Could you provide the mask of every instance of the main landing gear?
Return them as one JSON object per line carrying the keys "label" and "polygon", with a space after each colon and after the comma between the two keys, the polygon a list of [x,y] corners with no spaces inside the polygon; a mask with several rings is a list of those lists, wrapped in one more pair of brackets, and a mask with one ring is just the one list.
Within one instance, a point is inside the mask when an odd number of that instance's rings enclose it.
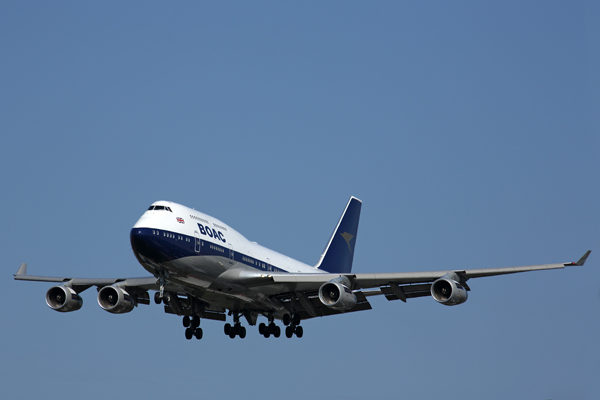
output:
{"label": "main landing gear", "polygon": [[191,317],[187,316],[183,316],[183,326],[187,328],[185,331],[185,335],[186,339],[190,340],[194,337],[199,340],[203,338],[203,330],[199,327],[200,323],[200,317],[196,316]]}
{"label": "main landing gear", "polygon": [[[299,325],[301,321],[299,314],[294,314],[292,315],[286,314],[283,319],[284,324],[287,325],[285,332],[287,337],[290,338],[295,334],[300,339],[303,335],[303,328]],[[234,320],[234,325],[226,323],[224,327],[224,333],[232,339],[238,336],[242,339],[246,337],[246,328],[241,325],[240,320],[240,313],[232,313]],[[269,321],[268,324],[260,323],[258,329],[260,334],[269,339],[271,335],[278,339],[281,335],[282,331],[280,327],[274,323],[274,317],[270,314],[268,317]],[[250,323],[254,325],[256,321],[255,319]]]}
{"label": "main landing gear", "polygon": [[287,313],[283,318],[283,322],[286,326],[285,333],[287,338],[291,338],[295,334],[299,338],[303,337],[303,329],[300,325],[301,320],[299,314],[294,314],[291,316]]}
{"label": "main landing gear", "polygon": [[281,328],[271,321],[267,326],[265,323],[260,323],[259,328],[259,333],[265,337],[265,338],[269,338],[272,334],[275,338],[279,338],[281,334]]}
{"label": "main landing gear", "polygon": [[[283,322],[286,326],[285,333],[287,338],[291,338],[294,334],[300,339],[303,335],[303,328],[299,325],[301,321],[299,314],[294,314],[291,316],[287,313],[283,318]],[[279,338],[281,334],[281,328],[274,323],[271,316],[268,324],[262,323],[259,326],[259,333],[268,339],[272,334],[275,338]]]}
{"label": "main landing gear", "polygon": [[243,340],[246,336],[246,327],[242,326],[239,320],[239,314],[234,313],[234,324],[232,327],[230,323],[226,323],[224,327],[224,331],[225,335],[228,335],[233,340],[237,335]]}

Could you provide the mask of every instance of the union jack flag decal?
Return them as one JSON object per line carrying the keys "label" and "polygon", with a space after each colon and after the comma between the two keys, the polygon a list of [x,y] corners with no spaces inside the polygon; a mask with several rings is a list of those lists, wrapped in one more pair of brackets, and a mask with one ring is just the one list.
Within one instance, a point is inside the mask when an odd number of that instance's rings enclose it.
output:
{"label": "union jack flag decal", "polygon": [[185,223],[183,218],[177,217],[176,219],[179,223],[183,224]]}

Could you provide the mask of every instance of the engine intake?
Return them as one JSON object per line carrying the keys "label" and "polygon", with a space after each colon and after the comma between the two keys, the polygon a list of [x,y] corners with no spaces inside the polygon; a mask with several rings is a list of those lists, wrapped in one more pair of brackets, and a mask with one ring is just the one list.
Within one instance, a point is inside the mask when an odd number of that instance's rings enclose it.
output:
{"label": "engine intake", "polygon": [[52,309],[61,312],[67,312],[79,310],[82,306],[83,302],[82,298],[71,288],[63,285],[59,286],[56,286],[49,289],[46,294],[46,304]]}
{"label": "engine intake", "polygon": [[466,302],[468,295],[466,289],[458,282],[453,277],[455,276],[444,276],[433,283],[431,287],[431,295],[439,303],[449,306],[457,305]]}
{"label": "engine intake", "polygon": [[131,312],[135,306],[135,303],[132,297],[128,292],[121,288],[116,286],[105,286],[98,292],[98,303],[103,310],[116,314]]}
{"label": "engine intake", "polygon": [[344,311],[351,309],[357,304],[357,300],[356,295],[348,288],[352,285],[347,277],[339,277],[331,280],[320,287],[319,292],[319,299],[324,305],[335,310]]}

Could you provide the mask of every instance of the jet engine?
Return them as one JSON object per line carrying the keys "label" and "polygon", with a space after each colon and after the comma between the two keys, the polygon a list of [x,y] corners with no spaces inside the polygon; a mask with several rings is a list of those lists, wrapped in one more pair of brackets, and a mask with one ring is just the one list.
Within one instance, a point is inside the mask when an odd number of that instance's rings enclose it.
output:
{"label": "jet engine", "polygon": [[60,286],[56,286],[49,289],[46,294],[46,304],[52,309],[61,312],[67,312],[79,310],[82,307],[83,301],[82,299],[72,288],[62,285]]}
{"label": "jet engine", "polygon": [[331,280],[320,287],[319,292],[319,298],[322,303],[328,307],[336,310],[343,311],[349,310],[357,304],[357,300],[356,296],[349,287],[351,286],[349,279],[346,277],[340,277]]}
{"label": "jet engine", "polygon": [[431,286],[431,296],[438,302],[445,305],[450,306],[461,304],[465,302],[468,297],[467,290],[458,282],[454,279],[455,275],[453,273],[452,277],[447,275],[433,282]]}
{"label": "jet engine", "polygon": [[114,314],[127,313],[133,310],[135,303],[132,297],[128,292],[121,288],[116,286],[105,286],[98,292],[98,303],[102,309]]}

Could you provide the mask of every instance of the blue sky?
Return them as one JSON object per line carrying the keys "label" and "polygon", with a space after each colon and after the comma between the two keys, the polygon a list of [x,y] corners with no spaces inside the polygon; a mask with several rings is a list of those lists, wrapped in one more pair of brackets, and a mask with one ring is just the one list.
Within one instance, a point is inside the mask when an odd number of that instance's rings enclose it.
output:
{"label": "blue sky", "polygon": [[[0,397],[12,399],[119,396],[150,399],[242,396],[297,399],[311,398],[356,399],[379,397],[487,399],[591,399],[597,396],[600,320],[599,220],[600,122],[600,8],[595,2],[335,2],[102,2],[5,2],[0,5],[0,99],[2,218],[0,263],[4,272],[0,369]],[[84,307],[76,313],[56,313],[47,308],[43,297],[50,284],[12,281],[12,274],[26,261],[31,274],[88,277],[128,277],[146,275],[130,251],[129,230],[151,202],[166,199],[188,205],[224,221],[253,240],[309,264],[315,263],[351,194],[364,201],[354,261],[355,272],[415,271],[493,267],[575,261],[588,249],[595,250],[584,267],[470,281],[469,301],[457,307],[445,307],[426,297],[403,303],[373,298],[371,311],[305,321],[303,339],[265,339],[251,328],[245,340],[224,337],[221,322],[203,321],[204,340],[187,342],[180,319],[153,305],[115,316],[98,308],[93,288],[83,293]]]}

